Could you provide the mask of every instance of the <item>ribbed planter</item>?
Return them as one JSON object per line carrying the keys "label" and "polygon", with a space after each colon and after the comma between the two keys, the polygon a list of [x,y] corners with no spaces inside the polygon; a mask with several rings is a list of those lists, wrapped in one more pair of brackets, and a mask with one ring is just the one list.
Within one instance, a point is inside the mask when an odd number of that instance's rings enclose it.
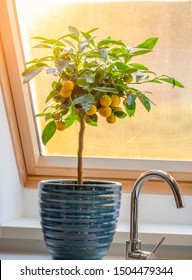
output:
{"label": "ribbed planter", "polygon": [[66,180],[48,180],[39,182],[40,200],[40,209],[41,223],[46,245],[53,259],[84,260],[91,260],[102,259],[108,250],[113,239],[117,224],[119,215],[121,195],[121,184],[116,182],[104,181],[85,181],[83,185],[78,185],[75,180],[68,181]]}

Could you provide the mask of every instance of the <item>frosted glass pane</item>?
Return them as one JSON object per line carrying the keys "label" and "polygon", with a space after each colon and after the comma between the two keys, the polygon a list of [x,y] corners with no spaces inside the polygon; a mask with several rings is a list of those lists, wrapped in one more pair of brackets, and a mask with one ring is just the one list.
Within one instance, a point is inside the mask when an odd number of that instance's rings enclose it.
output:
{"label": "frosted glass pane", "polygon": [[[192,156],[192,74],[192,1],[186,1],[97,1],[71,1],[49,1],[17,0],[18,15],[25,54],[27,60],[43,55],[41,50],[31,48],[37,42],[30,38],[37,35],[53,38],[58,38],[65,34],[69,25],[75,26],[82,31],[86,31],[95,27],[100,27],[96,33],[100,39],[109,35],[115,39],[123,39],[127,45],[136,45],[151,37],[158,37],[159,41],[153,52],[133,61],[143,63],[158,74],[167,74],[179,80],[185,85],[184,89],[177,88],[173,89],[168,85],[148,85],[146,89],[155,93],[150,97],[156,104],[149,113],[139,103],[135,116],[131,118],[120,119],[113,125],[107,123],[104,119],[100,118],[97,128],[86,126],[84,156],[136,158],[191,160]],[[76,155],[78,139],[78,123],[64,132],[60,132],[45,146],[41,145],[41,152],[45,155]],[[45,105],[45,99],[50,90],[50,77],[41,74],[32,85],[32,91],[35,113],[42,111]],[[38,123],[40,136],[44,122]]]}

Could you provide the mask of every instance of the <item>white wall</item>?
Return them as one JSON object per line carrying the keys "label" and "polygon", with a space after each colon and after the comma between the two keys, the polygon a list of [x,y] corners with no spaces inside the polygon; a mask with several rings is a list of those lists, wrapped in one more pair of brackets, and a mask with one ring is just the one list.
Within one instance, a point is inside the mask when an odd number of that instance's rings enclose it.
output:
{"label": "white wall", "polygon": [[10,132],[3,100],[2,93],[1,84],[0,86],[0,224],[8,221],[21,215],[23,206],[22,205],[22,199],[23,193],[18,174],[17,166],[16,163],[12,144]]}

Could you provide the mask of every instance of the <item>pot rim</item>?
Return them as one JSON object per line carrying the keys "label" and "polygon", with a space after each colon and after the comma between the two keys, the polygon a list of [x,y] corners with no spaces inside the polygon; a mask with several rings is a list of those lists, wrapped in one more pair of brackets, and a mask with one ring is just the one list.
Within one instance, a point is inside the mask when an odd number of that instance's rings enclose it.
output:
{"label": "pot rim", "polygon": [[75,184],[75,186],[82,186],[91,185],[99,187],[99,186],[104,187],[106,184],[108,188],[109,187],[114,185],[115,186],[120,186],[121,188],[122,184],[120,182],[105,180],[87,180],[89,179],[83,180],[83,184],[77,184],[77,179],[50,179],[46,180],[41,180],[39,183],[39,185],[46,184],[52,185],[51,184],[63,185],[62,181],[69,185],[71,185]]}

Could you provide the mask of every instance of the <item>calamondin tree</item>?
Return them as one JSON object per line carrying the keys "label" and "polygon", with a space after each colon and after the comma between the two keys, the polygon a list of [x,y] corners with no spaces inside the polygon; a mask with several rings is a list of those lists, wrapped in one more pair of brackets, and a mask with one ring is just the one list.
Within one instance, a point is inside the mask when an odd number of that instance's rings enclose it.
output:
{"label": "calamondin tree", "polygon": [[170,83],[174,87],[184,87],[181,83],[174,78],[164,75],[158,76],[144,65],[140,63],[132,62],[137,56],[144,55],[152,51],[159,38],[150,38],[135,47],[129,47],[121,40],[114,40],[109,36],[101,40],[92,35],[97,28],[85,32],[79,31],[76,27],[69,26],[67,34],[58,39],[50,39],[42,37],[33,37],[41,42],[35,48],[43,48],[50,49],[50,55],[27,62],[27,68],[22,74],[24,78],[24,83],[28,82],[43,70],[49,75],[53,75],[55,79],[52,83],[50,91],[47,96],[46,101],[46,106],[43,112],[36,115],[38,117],[44,117],[47,123],[42,133],[42,141],[45,145],[52,138],[56,131],[62,131],[70,127],[76,122],[80,123],[79,138],[78,161],[78,183],[82,184],[82,166],[83,144],[85,124],[92,126],[97,126],[98,118],[99,115],[106,119],[107,123],[111,124],[115,123],[117,119],[134,116],[137,101],[141,102],[148,112],[151,108],[152,100],[147,96],[150,92],[142,91],[142,84],[147,83]]}

